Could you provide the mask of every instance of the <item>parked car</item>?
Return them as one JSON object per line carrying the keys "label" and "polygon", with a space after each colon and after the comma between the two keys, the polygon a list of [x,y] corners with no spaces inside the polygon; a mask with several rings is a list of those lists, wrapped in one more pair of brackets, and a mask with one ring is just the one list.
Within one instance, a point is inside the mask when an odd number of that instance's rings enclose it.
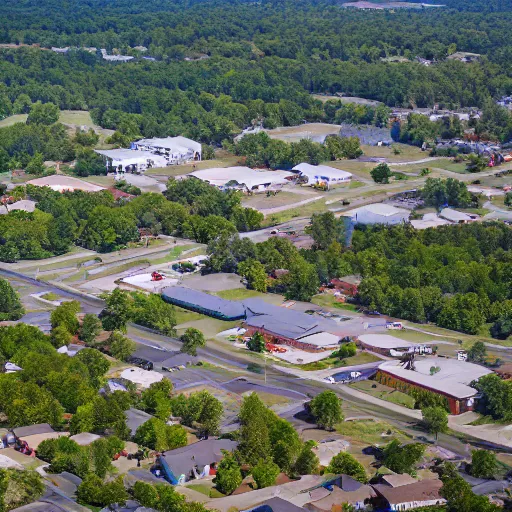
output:
{"label": "parked car", "polygon": [[143,369],[149,371],[153,370],[154,366],[152,362],[148,360],[136,357],[131,357],[127,359],[128,363]]}

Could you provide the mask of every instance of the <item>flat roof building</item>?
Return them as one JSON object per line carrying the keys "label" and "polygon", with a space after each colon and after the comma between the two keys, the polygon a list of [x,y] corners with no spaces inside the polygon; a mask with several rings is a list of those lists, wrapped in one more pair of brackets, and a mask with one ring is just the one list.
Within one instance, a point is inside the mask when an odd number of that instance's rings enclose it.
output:
{"label": "flat roof building", "polygon": [[420,344],[407,341],[385,334],[369,334],[364,335],[358,336],[358,344],[364,349],[387,356],[399,356],[401,351],[402,352],[431,353],[431,347],[426,347],[434,342]]}
{"label": "flat roof building", "polygon": [[56,175],[52,175],[34,179],[27,182],[26,184],[43,187],[47,186],[53,190],[60,192],[79,190],[87,192],[97,192],[105,189],[104,188],[74,177],[54,174]]}
{"label": "flat roof building", "polygon": [[473,222],[479,218],[477,215],[469,215],[463,212],[458,211],[450,208],[445,208],[440,211],[439,215],[440,217],[449,221],[453,223],[462,224]]}
{"label": "flat roof building", "polygon": [[294,177],[294,174],[286,171],[257,171],[248,167],[242,166],[233,166],[235,167],[215,168],[210,168],[192,172],[187,175],[209,183],[213,186],[222,189],[237,189],[256,192],[270,189],[273,187],[280,187],[290,182],[290,179]]}
{"label": "flat roof building", "polygon": [[292,168],[292,170],[298,173],[302,177],[307,180],[307,183],[311,185],[319,185],[323,184],[328,188],[336,185],[349,183],[352,178],[352,173],[324,165],[312,165],[308,163],[301,163]]}
{"label": "flat roof building", "polygon": [[451,414],[460,414],[474,409],[476,389],[470,386],[470,383],[477,380],[483,376],[493,373],[492,371],[479,365],[451,358],[426,357],[415,359],[414,364],[414,370],[407,369],[398,361],[388,361],[380,364],[377,376],[380,382],[386,385],[407,391],[407,387],[420,388],[442,395],[447,398]]}
{"label": "flat roof building", "polygon": [[237,320],[245,318],[245,308],[242,303],[223,299],[219,297],[203,292],[189,288],[178,286],[166,287],[162,292],[162,298],[168,303],[222,320]]}
{"label": "flat roof building", "polygon": [[382,203],[375,203],[351,210],[344,213],[343,215],[351,218],[352,222],[359,224],[382,224],[393,225],[405,223],[409,222],[410,211],[405,209]]}

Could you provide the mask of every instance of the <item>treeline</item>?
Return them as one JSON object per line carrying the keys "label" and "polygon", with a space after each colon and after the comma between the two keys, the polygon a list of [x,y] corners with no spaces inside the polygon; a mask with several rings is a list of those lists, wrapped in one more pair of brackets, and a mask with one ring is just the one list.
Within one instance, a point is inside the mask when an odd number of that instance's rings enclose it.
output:
{"label": "treeline", "polygon": [[[344,248],[345,236],[344,224],[331,213],[314,215],[309,230],[315,242],[311,250],[297,250],[289,240],[274,237],[263,243],[253,244],[250,240],[226,236],[217,237],[209,246],[210,257],[205,272],[237,272],[247,280],[248,286],[257,290],[284,293],[287,298],[308,301],[318,292],[319,285],[335,277],[356,274],[363,277],[356,299],[363,306],[395,317],[418,322],[431,322],[445,328],[477,335],[486,325],[493,336],[504,339],[512,334],[512,277],[511,270],[512,228],[502,223],[476,223],[469,225],[451,225],[425,230],[416,230],[409,226],[358,226],[353,234],[351,247]],[[286,269],[276,278],[269,278],[277,269]]]}
{"label": "treeline", "polygon": [[317,165],[325,161],[346,158],[353,159],[359,157],[363,153],[360,147],[360,140],[356,137],[340,137],[335,135],[327,136],[323,144],[307,139],[301,139],[300,141],[291,143],[271,138],[264,131],[259,133],[246,135],[233,145],[227,145],[236,155],[245,157],[245,163],[250,167],[289,168],[303,162]]}
{"label": "treeline", "polygon": [[18,198],[29,197],[38,203],[33,214],[19,210],[0,216],[0,261],[12,262],[21,259],[39,259],[65,253],[75,243],[89,249],[101,252],[109,252],[139,240],[139,228],[147,228],[151,233],[181,236],[193,239],[201,243],[207,243],[220,234],[256,229],[263,219],[263,215],[255,210],[241,207],[241,194],[237,192],[224,193],[204,182],[193,179],[178,181],[170,179],[165,197],[156,193],[143,194],[126,203],[114,201],[112,194],[107,190],[93,193],[78,191],[60,193],[53,191],[48,187],[37,187],[30,185],[15,188],[13,192]]}

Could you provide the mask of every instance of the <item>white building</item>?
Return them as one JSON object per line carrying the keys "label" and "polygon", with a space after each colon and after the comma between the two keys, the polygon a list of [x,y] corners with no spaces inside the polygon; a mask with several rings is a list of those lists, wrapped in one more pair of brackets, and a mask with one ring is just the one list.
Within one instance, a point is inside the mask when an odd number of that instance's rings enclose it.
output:
{"label": "white building", "polygon": [[167,161],[165,157],[160,155],[155,154],[148,151],[137,151],[129,149],[115,149],[111,150],[96,150],[96,152],[105,158],[107,169],[113,168],[117,171],[124,172],[142,172],[150,168],[159,167],[164,167],[167,165]]}
{"label": "white building", "polygon": [[278,188],[290,182],[294,175],[293,173],[282,171],[257,171],[248,167],[240,166],[235,167],[217,168],[206,169],[189,173],[188,176],[203,180],[223,190],[228,189],[237,189],[249,192],[262,192],[274,188]]}
{"label": "white building", "polygon": [[328,166],[322,165],[315,166],[308,163],[300,163],[291,170],[294,171],[307,180],[307,183],[311,185],[324,185],[328,188],[337,185],[349,183],[353,177],[351,173]]}
{"label": "white building", "polygon": [[202,149],[201,144],[185,137],[181,136],[175,137],[144,139],[133,142],[131,146],[131,150],[145,151],[162,156],[167,160],[167,165],[178,164],[194,161],[200,161]]}
{"label": "white building", "polygon": [[393,225],[405,223],[409,222],[410,211],[402,208],[398,208],[391,205],[380,203],[367,205],[347,212],[343,215],[350,217],[354,223],[365,224],[382,224]]}
{"label": "white building", "polygon": [[439,217],[440,217],[449,221],[453,223],[463,224],[472,222],[480,218],[476,215],[469,215],[463,212],[458,211],[450,208],[445,208],[439,213]]}

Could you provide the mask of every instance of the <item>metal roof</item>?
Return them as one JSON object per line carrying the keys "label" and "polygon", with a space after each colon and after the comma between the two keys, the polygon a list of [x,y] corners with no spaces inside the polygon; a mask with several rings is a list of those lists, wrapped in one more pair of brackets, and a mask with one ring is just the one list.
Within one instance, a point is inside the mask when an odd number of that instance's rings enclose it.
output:
{"label": "metal roof", "polygon": [[410,211],[402,208],[398,208],[389,204],[379,203],[371,204],[346,212],[346,214],[353,216],[357,213],[368,212],[378,215],[385,216],[392,216],[398,214],[410,214]]}
{"label": "metal roof", "polygon": [[[415,370],[409,370],[404,368],[399,361],[388,361],[381,364],[379,369],[397,377],[404,379],[414,384],[448,395],[457,399],[462,399],[471,397],[477,394],[477,390],[469,386],[471,382],[493,372],[479,365],[451,358],[428,357],[420,359],[415,359]],[[431,375],[430,371],[432,367],[439,367],[441,370]]]}
{"label": "metal roof", "polygon": [[138,427],[145,423],[147,421],[155,417],[143,411],[133,408],[131,408],[125,411],[126,417],[126,423],[131,432],[132,437],[134,435]]}
{"label": "metal roof", "polygon": [[37,424],[26,426],[14,428],[13,431],[16,436],[20,438],[38,434],[52,433],[56,431],[47,423],[43,423],[41,424]]}
{"label": "metal roof", "polygon": [[210,168],[192,172],[187,175],[206,181],[215,186],[222,187],[231,182],[235,182],[240,185],[244,184],[249,189],[262,185],[283,184],[288,183],[287,178],[293,177],[295,174],[284,171],[257,171],[245,166],[233,166],[235,167],[215,168]]}
{"label": "metal roof", "polygon": [[201,151],[201,144],[191,139],[181,136],[175,137],[158,138],[142,139],[133,144],[140,145],[145,145],[154,147],[159,148],[163,148],[171,150],[176,150],[191,149],[195,151]]}
{"label": "metal roof", "polygon": [[195,310],[200,310],[206,314],[219,317],[233,319],[241,319],[245,317],[245,308],[242,303],[227,300],[196,290],[180,286],[172,286],[165,288],[162,292],[162,298],[166,301],[176,305]]}
{"label": "metal roof", "polygon": [[473,218],[467,214],[450,208],[445,208],[440,212],[439,216],[453,222],[468,222],[473,220]]}
{"label": "metal roof", "polygon": [[352,177],[352,173],[328,166],[324,165],[319,165],[315,166],[308,163],[301,163],[297,165],[291,170],[299,171],[301,175],[307,176],[309,178],[325,177],[331,180],[346,180]]}

